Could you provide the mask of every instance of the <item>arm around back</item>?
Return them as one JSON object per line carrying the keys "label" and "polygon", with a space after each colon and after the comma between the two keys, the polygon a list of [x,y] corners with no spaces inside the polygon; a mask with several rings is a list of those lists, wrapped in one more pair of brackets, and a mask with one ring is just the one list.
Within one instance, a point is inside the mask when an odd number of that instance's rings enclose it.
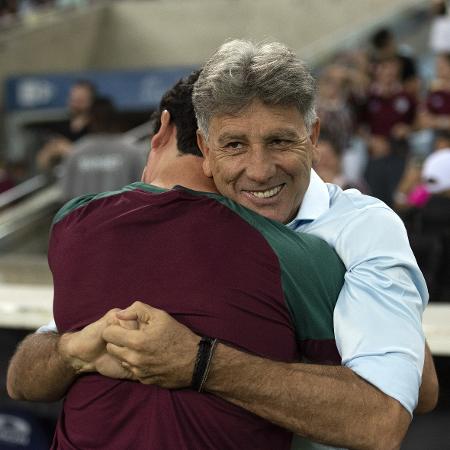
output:
{"label": "arm around back", "polygon": [[76,377],[76,371],[60,353],[60,346],[61,336],[55,333],[36,333],[27,336],[19,346],[9,364],[7,378],[7,390],[10,397],[17,400],[40,401],[56,401],[63,397],[68,388]]}
{"label": "arm around back", "polygon": [[402,405],[359,377],[349,369],[343,367],[300,364],[289,364],[271,361],[247,354],[221,344],[217,348],[206,387],[208,391],[294,432],[309,439],[325,444],[359,450],[383,450],[398,449],[410,423],[411,416]]}
{"label": "arm around back", "polygon": [[[119,323],[116,318],[116,310],[111,310],[100,319],[77,332],[60,335],[56,333],[35,333],[27,336],[19,346],[9,365],[7,379],[7,387],[8,393],[13,399],[35,401],[56,401],[62,398],[78,375],[87,372],[97,372],[112,378],[132,378],[132,374],[121,366],[117,360],[106,352],[106,344],[102,337],[102,333],[106,326],[113,323]],[[133,329],[138,325],[132,321],[126,321],[122,326]]]}

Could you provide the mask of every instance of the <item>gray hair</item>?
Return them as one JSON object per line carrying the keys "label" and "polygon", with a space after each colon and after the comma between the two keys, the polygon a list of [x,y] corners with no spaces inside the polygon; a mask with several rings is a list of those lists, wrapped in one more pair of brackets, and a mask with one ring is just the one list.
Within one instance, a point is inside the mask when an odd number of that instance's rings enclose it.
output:
{"label": "gray hair", "polygon": [[268,105],[296,106],[302,116],[308,133],[317,118],[315,108],[316,82],[306,65],[298,58],[294,52],[283,44],[277,42],[256,44],[246,40],[232,40],[222,45],[205,64],[193,91],[193,101],[199,129],[207,138],[209,123],[213,116],[224,114],[236,114],[250,104],[253,100],[257,99]]}

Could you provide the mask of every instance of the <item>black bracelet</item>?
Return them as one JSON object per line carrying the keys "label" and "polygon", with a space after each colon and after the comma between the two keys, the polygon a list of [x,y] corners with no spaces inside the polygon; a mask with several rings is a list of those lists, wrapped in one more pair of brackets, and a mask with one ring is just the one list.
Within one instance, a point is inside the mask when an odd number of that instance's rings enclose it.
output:
{"label": "black bracelet", "polygon": [[196,391],[201,392],[206,381],[209,373],[211,362],[216,344],[217,344],[217,339],[206,337],[202,337],[198,345],[198,350],[195,364],[191,384],[191,388]]}

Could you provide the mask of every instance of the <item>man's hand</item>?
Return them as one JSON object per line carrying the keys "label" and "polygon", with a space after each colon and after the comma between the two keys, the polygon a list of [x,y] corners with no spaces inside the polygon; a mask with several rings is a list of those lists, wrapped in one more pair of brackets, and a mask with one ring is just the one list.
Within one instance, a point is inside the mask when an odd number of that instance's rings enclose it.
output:
{"label": "man's hand", "polygon": [[97,371],[106,376],[117,378],[133,378],[132,373],[122,366],[119,362],[106,352],[106,344],[102,337],[102,332],[109,324],[116,323],[128,328],[137,328],[137,322],[131,320],[126,322],[118,320],[116,316],[116,310],[112,310],[102,318],[78,332],[61,335],[54,333],[34,333],[26,337],[19,346],[9,365],[7,380],[7,387],[8,393],[13,399],[35,401],[55,401],[62,398],[79,373]]}
{"label": "man's hand", "polygon": [[[103,332],[103,338],[107,343],[107,350],[109,354],[122,361],[122,365],[130,370],[136,379],[145,384],[156,384],[165,388],[180,388],[190,386],[200,337],[183,325],[179,323],[164,311],[154,308],[140,302],[136,302],[128,308],[115,314],[121,324],[114,324],[107,326]],[[123,328],[123,324],[131,320],[138,322],[138,329],[132,330]]]}
{"label": "man's hand", "polygon": [[106,327],[113,324],[119,325],[130,330],[139,328],[137,322],[133,320],[121,321],[116,317],[116,313],[120,311],[119,309],[113,309],[106,314],[100,319],[77,332],[62,335],[59,344],[59,351],[61,355],[77,374],[89,372],[97,372],[110,378],[129,379],[133,379],[133,374],[123,366],[120,361],[115,358],[106,352],[106,342],[102,339],[102,334]]}

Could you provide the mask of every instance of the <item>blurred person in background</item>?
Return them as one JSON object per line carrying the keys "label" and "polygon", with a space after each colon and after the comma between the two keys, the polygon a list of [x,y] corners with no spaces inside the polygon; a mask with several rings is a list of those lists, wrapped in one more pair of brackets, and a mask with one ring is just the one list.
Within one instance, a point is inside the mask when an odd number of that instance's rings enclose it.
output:
{"label": "blurred person in background", "polygon": [[412,56],[400,48],[393,32],[388,28],[381,28],[372,35],[370,40],[371,48],[371,57],[373,65],[376,67],[378,63],[384,60],[394,58],[398,61],[399,64],[400,80],[405,90],[411,95],[416,96],[420,87],[420,83],[417,75],[416,62]]}
{"label": "blurred person in background", "polygon": [[62,181],[64,200],[90,193],[116,190],[140,178],[145,161],[146,156],[140,148],[126,142],[122,135],[118,133],[117,120],[117,112],[111,100],[105,97],[97,97],[94,101],[90,110],[89,135],[82,138],[72,145],[70,153],[65,159]]}
{"label": "blurred person in background", "polygon": [[367,127],[362,129],[368,145],[368,161],[365,169],[364,178],[369,188],[369,193],[389,205],[393,205],[393,195],[402,176],[409,150],[409,139],[415,124],[417,102],[415,98],[405,91],[401,83],[399,59],[394,56],[380,61],[376,64],[375,75],[366,100],[362,116],[362,123]]}
{"label": "blurred person in background", "polygon": [[434,54],[443,53],[450,53],[450,18],[449,13],[448,0],[431,0],[430,8],[431,22],[429,40],[429,48]]}
{"label": "blurred person in background", "polygon": [[321,128],[318,144],[319,159],[313,165],[314,169],[323,181],[327,183],[332,183],[344,189],[355,188],[362,192],[366,192],[367,188],[364,184],[363,180],[349,180],[343,170],[343,153],[341,148],[333,137],[326,128]]}
{"label": "blurred person in background", "polygon": [[0,29],[3,25],[6,27],[16,22],[17,18],[18,18],[19,4],[18,0],[0,0]]}
{"label": "blurred person in background", "polygon": [[431,82],[426,95],[425,103],[421,108],[420,114],[418,116],[418,125],[422,128],[429,128],[433,130],[446,130],[450,131],[450,50],[449,53],[443,53],[436,55],[435,64],[435,77]]}
{"label": "blurred person in background", "polygon": [[381,136],[388,139],[394,139],[402,142],[406,141],[410,134],[416,117],[417,99],[404,90],[400,75],[400,67],[398,59],[394,57],[389,57],[377,62],[375,67],[374,78],[369,89],[365,102],[362,120],[364,125],[368,127],[369,136]]}
{"label": "blurred person in background", "polygon": [[437,301],[448,301],[450,293],[450,148],[435,151],[425,159],[421,173],[422,182],[428,194],[426,202],[419,207],[414,207],[410,210],[407,225],[411,243],[417,259],[427,281],[430,294],[430,300]]}
{"label": "blurred person in background", "polygon": [[322,127],[327,128],[328,134],[332,135],[340,149],[345,150],[350,146],[350,142],[354,129],[354,120],[352,112],[348,102],[350,80],[348,74],[347,68],[338,64],[332,64],[324,69],[319,78],[319,89],[317,103],[317,113],[321,121]]}
{"label": "blurred person in background", "polygon": [[318,145],[319,157],[318,161],[313,164],[314,169],[323,181],[329,183],[333,183],[341,187],[347,185],[342,172],[342,151],[335,140],[333,140],[330,134],[323,129],[321,129]]}
{"label": "blurred person in background", "polygon": [[[430,197],[430,193],[423,180],[422,172],[423,166],[423,158],[413,155],[411,155],[407,163],[403,174],[395,194],[394,200],[394,207],[397,212],[400,213],[404,221],[408,223],[411,219],[409,213],[412,208],[421,208],[426,204]],[[434,152],[441,150],[450,149],[450,130],[439,130],[435,132],[434,143]]]}
{"label": "blurred person in background", "polygon": [[60,126],[54,132],[55,136],[50,139],[38,153],[36,160],[38,168],[44,171],[52,168],[59,163],[70,153],[73,143],[90,132],[91,108],[96,95],[96,88],[90,81],[84,80],[78,80],[70,89],[68,101],[68,109],[69,119]]}
{"label": "blurred person in background", "polygon": [[424,162],[422,172],[422,179],[428,192],[430,193],[430,197],[421,210],[424,231],[431,233],[441,233],[445,231],[450,233],[450,147],[438,150],[430,155]]}
{"label": "blurred person in background", "polygon": [[364,179],[367,184],[369,194],[381,200],[389,206],[393,206],[394,194],[401,179],[405,168],[406,162],[405,156],[397,151],[395,142],[383,136],[375,135],[370,138],[369,149],[369,159],[364,172]]}

